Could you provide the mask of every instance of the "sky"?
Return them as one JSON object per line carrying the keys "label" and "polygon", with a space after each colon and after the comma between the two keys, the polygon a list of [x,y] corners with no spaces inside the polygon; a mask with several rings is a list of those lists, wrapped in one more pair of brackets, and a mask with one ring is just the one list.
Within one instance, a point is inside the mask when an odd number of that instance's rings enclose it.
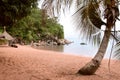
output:
{"label": "sky", "polygon": [[[59,22],[62,26],[63,24],[64,30],[64,32],[65,38],[69,38],[74,37],[74,38],[78,36],[79,33],[78,33],[76,29],[73,25],[73,22],[71,18],[71,14],[69,14],[65,16],[63,15],[62,14]],[[76,36],[76,34],[77,34],[77,35]]]}

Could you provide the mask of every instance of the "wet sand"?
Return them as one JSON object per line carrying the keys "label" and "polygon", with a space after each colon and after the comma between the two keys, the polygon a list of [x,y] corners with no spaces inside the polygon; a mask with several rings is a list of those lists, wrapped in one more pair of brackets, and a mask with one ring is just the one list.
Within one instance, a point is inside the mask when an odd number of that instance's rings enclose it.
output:
{"label": "wet sand", "polygon": [[78,56],[65,54],[58,52],[51,51],[45,50],[40,50],[34,49],[28,46],[22,46],[18,45],[18,48],[14,48],[6,46],[0,46],[0,80],[120,80],[120,61],[112,60],[111,62],[110,71],[109,73],[108,64],[108,60],[106,59],[104,59],[100,67],[96,73],[95,75],[87,76],[80,75],[76,75],[76,72],[83,66],[88,62],[89,62],[91,58],[87,57]]}

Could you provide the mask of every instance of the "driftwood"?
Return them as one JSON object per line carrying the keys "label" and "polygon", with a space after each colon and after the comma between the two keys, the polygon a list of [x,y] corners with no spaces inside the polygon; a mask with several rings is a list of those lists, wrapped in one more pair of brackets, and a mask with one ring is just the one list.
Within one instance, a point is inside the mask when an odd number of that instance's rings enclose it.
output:
{"label": "driftwood", "polygon": [[18,48],[17,44],[16,46],[13,40],[9,40],[9,44],[7,44],[11,47]]}
{"label": "driftwood", "polygon": [[11,47],[18,48],[18,46],[14,44],[12,44]]}

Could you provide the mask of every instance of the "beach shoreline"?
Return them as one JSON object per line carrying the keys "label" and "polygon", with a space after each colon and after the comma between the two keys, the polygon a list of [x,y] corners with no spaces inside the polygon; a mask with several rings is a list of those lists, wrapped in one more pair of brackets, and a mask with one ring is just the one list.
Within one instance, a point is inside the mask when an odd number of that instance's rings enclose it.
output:
{"label": "beach shoreline", "polygon": [[120,80],[120,61],[116,60],[111,60],[110,71],[109,73],[108,63],[108,59],[104,59],[100,67],[95,74],[96,75],[86,76],[80,75],[76,75],[77,71],[82,67],[88,62],[91,60],[91,57],[87,57],[74,55],[65,54],[60,52],[51,51],[47,50],[41,50],[35,49],[29,46],[24,46],[18,45],[18,48],[16,48],[5,46],[0,46],[0,80]]}

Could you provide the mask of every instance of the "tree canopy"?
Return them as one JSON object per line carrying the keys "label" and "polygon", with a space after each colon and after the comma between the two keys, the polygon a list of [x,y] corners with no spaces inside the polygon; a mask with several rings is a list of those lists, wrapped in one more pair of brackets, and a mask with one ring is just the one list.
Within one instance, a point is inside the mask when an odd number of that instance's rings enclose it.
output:
{"label": "tree canopy", "polygon": [[37,8],[38,4],[38,1],[40,0],[11,0],[13,1],[7,0],[0,0],[0,26],[4,26],[8,27],[6,28],[8,32],[9,33],[15,37],[17,36],[21,37],[21,40],[23,40],[27,42],[31,42],[29,41],[33,40],[35,41],[40,39],[42,38],[46,38],[46,35],[50,37],[51,36],[57,36],[59,38],[63,38],[64,36],[63,31],[63,27],[59,24],[57,22],[55,18],[49,18],[49,16],[47,15],[45,10],[41,10]]}
{"label": "tree canopy", "polygon": [[31,8],[38,6],[37,5],[37,0],[0,0],[0,25],[3,26],[11,26],[12,25],[19,20],[26,16],[31,12]]}
{"label": "tree canopy", "polygon": [[27,16],[20,20],[15,24],[13,25],[15,26],[9,27],[8,26],[7,31],[12,35],[15,37],[20,37],[22,41],[25,41],[23,42],[28,43],[32,41],[36,41],[40,40],[44,39],[42,40],[47,40],[53,37],[58,37],[59,39],[64,38],[63,26],[58,23],[56,19],[57,18],[51,18],[45,13],[43,12],[46,10],[41,10],[38,8],[34,8],[30,11],[32,12]]}

